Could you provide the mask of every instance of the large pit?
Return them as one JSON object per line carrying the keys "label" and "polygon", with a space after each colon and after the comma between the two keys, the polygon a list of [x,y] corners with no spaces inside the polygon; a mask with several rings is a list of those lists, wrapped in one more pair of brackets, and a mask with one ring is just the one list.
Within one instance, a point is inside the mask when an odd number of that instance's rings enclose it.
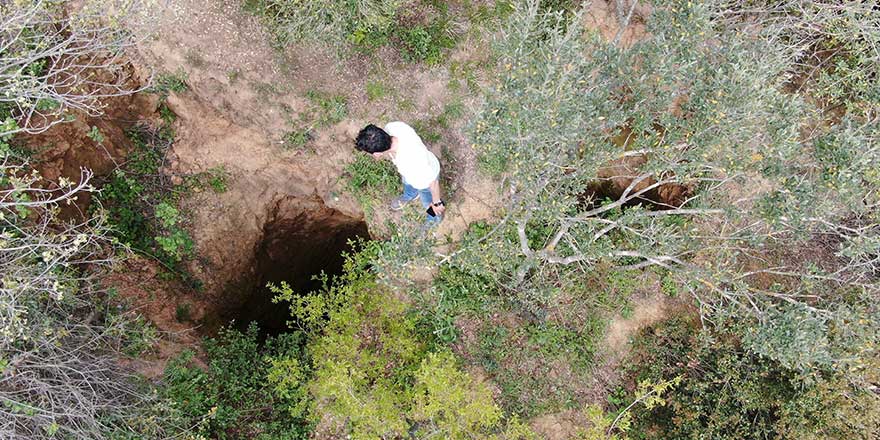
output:
{"label": "large pit", "polygon": [[286,331],[290,315],[288,305],[272,303],[273,294],[266,288],[267,283],[279,284],[285,280],[296,293],[305,294],[320,288],[320,282],[314,281],[312,277],[324,272],[332,276],[341,272],[344,260],[342,253],[350,250],[349,241],[360,237],[369,238],[368,231],[363,219],[351,217],[326,206],[318,200],[287,197],[278,201],[271,207],[262,231],[262,236],[255,248],[250,272],[225,295],[229,300],[220,312],[222,324],[234,320],[234,326],[243,329],[251,322],[256,322],[262,331],[271,335]]}

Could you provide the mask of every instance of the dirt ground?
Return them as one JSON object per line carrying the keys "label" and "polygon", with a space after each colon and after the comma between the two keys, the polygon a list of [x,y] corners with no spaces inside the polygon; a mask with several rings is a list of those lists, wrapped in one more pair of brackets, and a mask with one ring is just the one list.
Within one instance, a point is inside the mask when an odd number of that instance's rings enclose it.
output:
{"label": "dirt ground", "polygon": [[[243,11],[239,3],[210,0],[166,0],[165,7],[143,17],[141,25],[149,27],[155,36],[140,43],[138,50],[142,63],[158,72],[184,72],[190,91],[170,96],[168,104],[178,117],[172,172],[195,173],[222,166],[232,177],[226,194],[199,194],[188,205],[194,220],[192,230],[202,262],[191,269],[207,283],[206,290],[213,292],[247,269],[249,252],[256,245],[269,208],[282,197],[318,197],[329,207],[356,218],[364,215],[355,200],[344,191],[343,167],[354,158],[353,140],[359,128],[369,122],[383,123],[390,120],[418,121],[440,113],[453,97],[447,85],[450,74],[444,66],[430,67],[405,62],[390,48],[373,57],[351,57],[343,60],[327,49],[300,47],[280,51],[270,46],[271,37],[257,18]],[[455,192],[438,235],[457,238],[472,222],[489,218],[502,202],[493,183],[476,173],[475,155],[461,131],[462,121],[456,121],[431,148],[444,164],[455,163]],[[349,108],[348,117],[339,123],[317,130],[308,152],[282,148],[283,135],[291,130],[291,121],[308,108],[306,93],[314,90],[346,96]],[[583,22],[609,40],[616,37],[619,29],[614,3],[599,0],[590,2]],[[629,44],[644,36],[645,7],[637,6],[620,42]],[[466,40],[449,57],[457,61],[485,57],[485,43]],[[394,89],[380,100],[370,102],[365,91],[368,78],[377,78]],[[367,220],[373,235],[381,235],[387,219],[395,216],[382,206]],[[479,103],[464,95],[463,104],[471,110]]]}
{"label": "dirt ground", "polygon": [[[101,280],[106,287],[115,289],[131,311],[147,317],[159,332],[160,341],[150,352],[129,361],[129,365],[141,374],[150,379],[161,377],[168,361],[187,348],[200,354],[201,329],[195,323],[204,318],[205,312],[210,306],[206,298],[200,297],[188,286],[175,279],[165,279],[160,275],[163,270],[155,261],[138,255],[133,255],[119,263],[115,270]],[[196,362],[200,363],[200,357],[196,356]]]}
{"label": "dirt ground", "polygon": [[[195,173],[222,166],[230,175],[229,190],[222,194],[199,194],[187,204],[193,218],[193,234],[201,260],[191,270],[206,282],[206,291],[217,290],[248,269],[249,254],[256,244],[269,207],[284,197],[318,197],[329,207],[353,217],[364,217],[359,205],[344,189],[343,167],[354,159],[353,141],[359,129],[369,122],[383,123],[390,120],[418,121],[439,113],[450,99],[445,67],[430,68],[403,62],[396,53],[379,54],[388,64],[378,66],[363,58],[340,60],[332,53],[318,48],[297,48],[283,53],[269,46],[271,39],[257,19],[241,10],[238,3],[207,0],[174,0],[149,22],[156,25],[155,38],[144,41],[138,49],[142,62],[160,72],[185,72],[190,91],[169,96],[168,107],[178,115],[177,138],[174,147],[174,172]],[[443,162],[442,151],[452,151],[456,156],[456,193],[439,234],[458,236],[471,222],[488,218],[498,202],[492,184],[474,173],[474,156],[456,126],[436,145],[429,145]],[[291,121],[307,108],[306,92],[315,90],[346,96],[349,108],[348,117],[340,122],[318,130],[309,146],[314,152],[284,150],[281,139],[291,128]],[[395,87],[385,98],[370,103],[365,92],[367,77],[363,71],[379,71],[374,76]],[[373,235],[381,234],[386,220],[394,216],[382,206],[367,220]],[[403,111],[402,100],[411,103]]]}
{"label": "dirt ground", "polygon": [[[648,36],[645,21],[651,11],[650,5],[640,3],[636,0],[608,1],[602,0],[585,1],[586,7],[585,12],[582,18],[582,22],[585,27],[596,32],[604,39],[608,41],[614,41],[616,37],[621,47],[629,47]],[[630,13],[632,11],[627,27],[621,32],[621,23]]]}

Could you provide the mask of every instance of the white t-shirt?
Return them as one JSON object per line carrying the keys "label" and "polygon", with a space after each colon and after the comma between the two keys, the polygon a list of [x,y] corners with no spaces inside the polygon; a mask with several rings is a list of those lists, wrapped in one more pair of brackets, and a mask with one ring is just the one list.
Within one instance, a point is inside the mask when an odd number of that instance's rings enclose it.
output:
{"label": "white t-shirt", "polygon": [[406,183],[417,189],[427,189],[431,183],[439,177],[440,166],[437,157],[430,151],[426,147],[413,128],[403,122],[396,121],[388,123],[383,130],[393,137],[397,138],[397,149],[392,160],[394,164]]}

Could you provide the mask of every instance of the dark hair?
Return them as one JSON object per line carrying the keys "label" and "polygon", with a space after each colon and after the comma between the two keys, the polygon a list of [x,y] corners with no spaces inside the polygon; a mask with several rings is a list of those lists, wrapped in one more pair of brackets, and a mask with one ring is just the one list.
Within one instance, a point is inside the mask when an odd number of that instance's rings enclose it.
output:
{"label": "dark hair", "polygon": [[387,151],[391,146],[391,136],[382,129],[372,124],[370,124],[360,130],[356,140],[356,148],[359,150],[370,153],[374,153]]}

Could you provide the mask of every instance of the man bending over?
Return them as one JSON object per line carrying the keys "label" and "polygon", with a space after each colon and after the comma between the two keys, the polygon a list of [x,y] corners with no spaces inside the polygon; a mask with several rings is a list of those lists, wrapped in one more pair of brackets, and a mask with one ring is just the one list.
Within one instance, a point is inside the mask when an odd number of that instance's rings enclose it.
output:
{"label": "man bending over", "polygon": [[403,179],[403,193],[391,203],[391,209],[400,211],[407,203],[419,197],[426,211],[428,225],[435,225],[441,222],[445,207],[441,198],[439,178],[440,166],[437,158],[424,144],[413,128],[403,122],[389,122],[383,129],[371,124],[363,128],[359,133],[356,140],[356,149],[370,153],[375,160],[390,159]]}

